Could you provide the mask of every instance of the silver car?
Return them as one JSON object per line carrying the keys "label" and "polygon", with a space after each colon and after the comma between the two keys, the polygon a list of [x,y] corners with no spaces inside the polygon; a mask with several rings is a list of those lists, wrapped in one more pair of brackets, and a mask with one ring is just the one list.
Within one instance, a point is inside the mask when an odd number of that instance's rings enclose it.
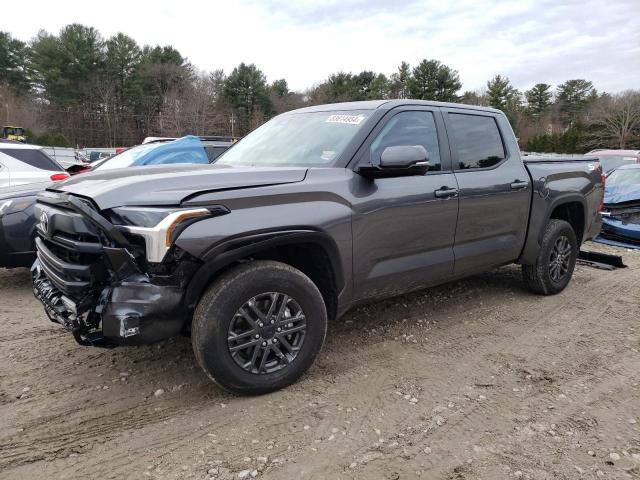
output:
{"label": "silver car", "polygon": [[8,143],[0,143],[0,188],[12,186],[53,181],[58,181],[66,179],[69,175],[55,160],[50,157],[43,151],[42,147],[31,145]]}

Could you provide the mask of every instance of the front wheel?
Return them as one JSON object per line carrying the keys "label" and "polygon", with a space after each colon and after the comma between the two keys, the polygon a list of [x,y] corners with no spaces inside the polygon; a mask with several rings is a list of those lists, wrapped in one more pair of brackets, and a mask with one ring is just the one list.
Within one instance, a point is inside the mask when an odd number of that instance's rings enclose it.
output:
{"label": "front wheel", "polygon": [[201,299],[195,311],[192,329],[192,343],[197,362],[212,380],[228,391],[243,394],[261,394],[280,389],[296,381],[311,365],[319,352],[324,341],[327,325],[326,308],[321,294],[315,284],[299,270],[283,263],[271,261],[255,261],[232,268],[212,284]]}
{"label": "front wheel", "polygon": [[538,256],[534,265],[523,265],[522,270],[525,283],[530,290],[536,293],[547,295],[559,293],[566,287],[570,280],[574,270],[579,248],[574,230],[568,222],[561,220],[553,219],[547,224]]}

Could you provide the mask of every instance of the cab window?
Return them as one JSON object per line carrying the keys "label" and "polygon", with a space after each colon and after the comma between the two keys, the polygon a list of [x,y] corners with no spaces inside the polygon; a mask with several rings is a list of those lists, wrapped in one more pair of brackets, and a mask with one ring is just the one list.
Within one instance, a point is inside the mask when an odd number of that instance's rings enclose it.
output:
{"label": "cab window", "polygon": [[458,156],[456,168],[458,170],[489,168],[498,164],[505,158],[505,152],[500,133],[494,117],[466,114],[449,113],[448,116],[453,135],[453,140]]}
{"label": "cab window", "polygon": [[396,114],[385,126],[371,146],[370,150],[372,163],[378,164],[384,149],[390,146],[409,146],[420,145],[424,147],[429,155],[428,161],[430,165],[429,171],[441,171],[441,163],[437,133],[434,116],[432,112],[422,111],[407,111]]}

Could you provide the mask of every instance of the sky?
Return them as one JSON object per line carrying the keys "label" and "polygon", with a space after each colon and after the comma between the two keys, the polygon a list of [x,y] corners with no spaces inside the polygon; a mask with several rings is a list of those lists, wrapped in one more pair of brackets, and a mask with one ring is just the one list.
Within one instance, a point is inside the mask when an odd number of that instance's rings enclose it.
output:
{"label": "sky", "polygon": [[173,45],[198,69],[209,71],[222,68],[228,73],[241,62],[254,63],[266,74],[268,82],[284,77],[292,90],[303,91],[338,71],[358,73],[364,69],[392,75],[403,60],[414,66],[423,58],[439,60],[458,71],[465,91],[479,89],[495,74],[506,75],[518,89],[524,90],[539,82],[556,85],[568,79],[581,78],[591,80],[599,91],[614,92],[640,88],[640,0],[527,0],[510,2],[490,0],[405,0],[309,0],[165,1],[112,0],[108,2],[31,0],[27,6],[0,15],[0,29],[24,41],[31,39],[42,29],[54,34],[71,22],[96,27],[105,38],[122,31],[141,44]]}

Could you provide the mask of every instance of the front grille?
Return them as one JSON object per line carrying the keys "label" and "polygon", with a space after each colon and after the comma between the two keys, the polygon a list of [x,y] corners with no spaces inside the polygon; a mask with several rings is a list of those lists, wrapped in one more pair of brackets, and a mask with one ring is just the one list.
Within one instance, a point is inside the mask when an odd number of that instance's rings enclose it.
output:
{"label": "front grille", "polygon": [[[79,302],[91,295],[97,295],[108,277],[103,256],[103,247],[100,241],[100,234],[95,226],[75,212],[47,204],[38,204],[36,213],[42,219],[37,228],[38,237],[36,239],[37,254],[42,270],[53,286],[66,296]],[[42,222],[43,214],[48,219],[45,226]]]}

